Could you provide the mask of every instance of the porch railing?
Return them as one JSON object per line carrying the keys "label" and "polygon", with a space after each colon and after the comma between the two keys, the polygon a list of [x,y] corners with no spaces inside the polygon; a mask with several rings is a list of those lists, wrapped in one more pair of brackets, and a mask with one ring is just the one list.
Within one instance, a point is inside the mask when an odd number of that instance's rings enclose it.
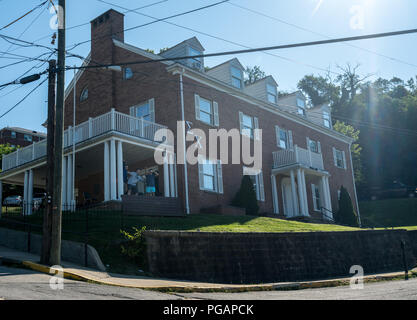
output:
{"label": "porch railing", "polygon": [[[112,111],[94,118],[90,118],[89,120],[78,125],[74,128],[70,127],[64,131],[64,149],[73,145],[73,138],[76,144],[81,143],[87,140],[101,135],[107,132],[116,131],[128,135],[154,142],[162,142],[160,141],[155,141],[155,134],[158,130],[167,128],[165,126],[142,119],[118,112],[113,109]],[[46,156],[47,150],[47,139],[41,141],[24,148],[19,149],[15,152],[4,156],[2,160],[2,170],[6,171]]]}
{"label": "porch railing", "polygon": [[278,168],[294,164],[300,164],[308,167],[315,168],[320,170],[324,170],[323,158],[322,154],[312,152],[309,150],[301,148],[296,145],[292,150],[281,150],[273,153],[273,158],[274,168]]}

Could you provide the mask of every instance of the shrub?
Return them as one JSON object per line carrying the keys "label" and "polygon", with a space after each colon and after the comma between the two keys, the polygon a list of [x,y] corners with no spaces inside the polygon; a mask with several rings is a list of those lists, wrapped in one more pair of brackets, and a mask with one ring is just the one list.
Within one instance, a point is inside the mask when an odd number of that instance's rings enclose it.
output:
{"label": "shrub", "polygon": [[256,193],[250,176],[245,175],[242,180],[240,188],[232,202],[232,205],[246,209],[246,215],[257,215],[259,210],[258,201],[257,203]]}
{"label": "shrub", "polygon": [[352,201],[350,196],[347,190],[342,186],[340,191],[339,210],[336,215],[335,218],[336,222],[340,224],[354,227],[358,227],[359,225],[358,220],[358,216],[354,209]]}
{"label": "shrub", "polygon": [[134,233],[132,234],[126,231],[121,230],[121,234],[122,234],[126,241],[121,245],[122,254],[128,257],[134,261],[137,265],[145,269],[146,267],[146,245],[145,238],[143,234],[146,229],[146,225],[140,229],[133,227]]}

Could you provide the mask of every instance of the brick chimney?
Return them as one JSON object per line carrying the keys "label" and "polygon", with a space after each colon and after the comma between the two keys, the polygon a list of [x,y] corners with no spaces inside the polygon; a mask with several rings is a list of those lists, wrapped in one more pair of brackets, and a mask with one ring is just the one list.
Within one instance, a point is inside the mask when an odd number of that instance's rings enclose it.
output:
{"label": "brick chimney", "polygon": [[112,49],[113,47],[113,39],[115,39],[124,42],[124,14],[111,9],[95,19],[91,21],[91,56],[93,61],[101,63],[112,63],[113,59]]}

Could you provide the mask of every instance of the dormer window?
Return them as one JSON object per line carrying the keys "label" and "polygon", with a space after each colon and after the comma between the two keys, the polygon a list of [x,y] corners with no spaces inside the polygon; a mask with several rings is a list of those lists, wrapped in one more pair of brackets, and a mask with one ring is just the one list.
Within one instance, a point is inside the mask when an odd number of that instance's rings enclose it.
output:
{"label": "dormer window", "polygon": [[324,126],[328,128],[331,128],[331,126],[330,113],[326,111],[325,112],[324,110],[323,115]]}
{"label": "dormer window", "polygon": [[243,75],[242,70],[241,70],[238,68],[232,66],[231,69],[232,85],[237,88],[242,89],[243,85]]}
{"label": "dormer window", "polygon": [[267,93],[268,101],[271,103],[276,104],[277,102],[277,91],[276,87],[270,84],[267,84]]}
{"label": "dormer window", "polygon": [[[196,69],[201,70],[202,66],[202,59],[201,57],[199,58],[193,58],[189,59],[189,63],[191,67]],[[199,51],[194,49],[194,48],[189,47],[189,56],[198,56],[202,55],[202,52]]]}
{"label": "dormer window", "polygon": [[305,116],[306,112],[305,111],[305,101],[303,99],[297,98],[297,102],[298,114],[304,116]]}

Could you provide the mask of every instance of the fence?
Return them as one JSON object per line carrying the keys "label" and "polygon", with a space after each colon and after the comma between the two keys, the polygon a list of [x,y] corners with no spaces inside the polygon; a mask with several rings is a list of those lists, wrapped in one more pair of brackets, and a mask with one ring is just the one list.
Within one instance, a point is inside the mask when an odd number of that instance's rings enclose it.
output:
{"label": "fence", "polygon": [[[84,244],[84,264],[88,267],[88,245],[91,245],[101,254],[106,252],[107,247],[115,241],[122,241],[119,231],[124,229],[124,224],[125,218],[121,210],[115,210],[110,207],[109,208],[88,206],[76,209],[72,206],[63,206],[62,215],[62,239],[78,242]],[[43,222],[46,209],[44,203],[39,203],[39,200],[31,203],[23,203],[19,206],[3,206],[3,211],[0,220],[0,227],[28,233],[27,251],[31,253],[31,234],[43,234]]]}

